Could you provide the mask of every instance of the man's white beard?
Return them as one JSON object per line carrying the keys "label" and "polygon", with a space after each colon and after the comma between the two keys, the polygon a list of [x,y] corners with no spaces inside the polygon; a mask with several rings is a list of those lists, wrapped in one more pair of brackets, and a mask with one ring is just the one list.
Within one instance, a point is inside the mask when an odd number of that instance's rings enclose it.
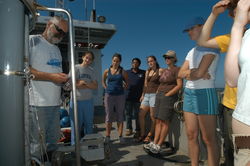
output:
{"label": "man's white beard", "polygon": [[52,31],[51,28],[52,28],[51,26],[48,30],[46,36],[47,34],[47,39],[52,43],[54,44],[59,43],[62,39],[63,38],[59,35],[55,35]]}

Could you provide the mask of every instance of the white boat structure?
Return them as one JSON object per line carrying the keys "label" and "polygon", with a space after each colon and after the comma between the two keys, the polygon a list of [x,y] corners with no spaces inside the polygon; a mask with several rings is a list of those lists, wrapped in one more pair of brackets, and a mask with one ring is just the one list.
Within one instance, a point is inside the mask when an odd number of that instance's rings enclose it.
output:
{"label": "white boat structure", "polygon": [[[73,20],[70,12],[62,8],[50,8],[37,4],[35,0],[4,0],[0,2],[1,23],[0,36],[1,36],[0,43],[1,46],[0,51],[1,58],[0,65],[0,87],[2,87],[2,96],[0,101],[1,109],[0,124],[2,126],[0,141],[0,166],[11,165],[23,165],[27,166],[31,165],[31,158],[29,152],[29,119],[28,88],[30,76],[29,70],[28,37],[31,34],[41,34],[44,30],[51,17],[37,16],[38,11],[61,12],[66,15],[69,23],[69,33],[58,45],[62,55],[63,63],[62,61],[63,72],[68,73],[71,69],[74,74],[74,68],[75,64],[81,63],[81,58],[84,52],[91,51],[95,54],[95,59],[91,65],[97,74],[99,84],[97,89],[94,93],[94,103],[96,109],[103,108],[103,94],[101,82],[102,76],[102,55],[101,51],[116,32],[117,30],[116,26],[112,24],[107,24],[100,22],[95,22],[95,11],[93,11],[91,21]],[[169,135],[166,140],[169,146],[168,154],[160,159],[148,155],[143,149],[141,144],[136,144],[133,137],[125,137],[126,142],[126,146],[122,146],[117,143],[117,130],[111,132],[112,143],[110,146],[110,159],[106,158],[99,162],[100,165],[175,165],[179,162],[180,164],[190,162],[187,157],[189,156],[185,124],[181,110],[181,97],[180,102],[176,106],[176,113],[170,127]],[[58,155],[56,160],[51,165],[76,165],[80,166],[82,161],[80,154],[90,154],[91,161],[95,159],[93,155],[101,149],[104,155],[104,145],[100,141],[100,133],[105,134],[105,124],[95,124],[95,129],[99,134],[95,135],[90,138],[85,137],[85,139],[90,140],[96,139],[96,142],[91,141],[82,145],[80,140],[76,140],[76,146],[60,150],[65,152],[76,151],[76,157],[72,159],[64,159],[64,155]],[[206,147],[200,135],[200,161],[207,161]],[[220,127],[218,127],[218,139],[221,149],[221,156],[223,156],[223,147]],[[73,85],[73,102],[75,106],[74,113],[77,107],[75,87]],[[75,85],[75,75],[72,73],[72,84]],[[218,118],[218,126],[222,121]],[[122,151],[128,152],[123,156]],[[85,162],[84,165],[92,165]],[[98,146],[92,145],[96,143]],[[91,153],[87,152],[91,149]],[[74,126],[77,130],[77,125]],[[150,120],[148,115],[148,122]]]}

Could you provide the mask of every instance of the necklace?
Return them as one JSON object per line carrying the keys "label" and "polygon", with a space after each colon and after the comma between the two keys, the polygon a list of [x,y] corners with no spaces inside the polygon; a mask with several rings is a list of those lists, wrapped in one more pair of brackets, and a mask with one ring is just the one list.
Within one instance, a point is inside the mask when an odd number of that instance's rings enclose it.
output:
{"label": "necklace", "polygon": [[[157,69],[156,70],[151,70],[149,74],[151,78],[152,77]],[[153,73],[152,72],[153,71]],[[152,73],[152,74],[151,73]],[[150,74],[151,74],[151,75]]]}

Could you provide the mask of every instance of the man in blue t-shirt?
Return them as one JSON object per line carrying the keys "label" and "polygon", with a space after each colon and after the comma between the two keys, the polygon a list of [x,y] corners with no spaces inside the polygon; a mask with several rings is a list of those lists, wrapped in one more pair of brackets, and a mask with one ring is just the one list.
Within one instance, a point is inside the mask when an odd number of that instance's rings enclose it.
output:
{"label": "man in blue t-shirt", "polygon": [[132,118],[133,114],[136,121],[136,128],[134,133],[134,137],[138,137],[140,136],[139,132],[140,132],[139,118],[138,114],[139,114],[140,103],[140,99],[142,94],[145,78],[145,72],[147,71],[139,69],[141,62],[139,58],[134,58],[132,61],[132,69],[126,71],[128,75],[130,83],[128,87],[125,92],[125,99],[126,97],[125,106],[125,110],[127,125],[127,130],[126,134],[127,136],[132,134]]}

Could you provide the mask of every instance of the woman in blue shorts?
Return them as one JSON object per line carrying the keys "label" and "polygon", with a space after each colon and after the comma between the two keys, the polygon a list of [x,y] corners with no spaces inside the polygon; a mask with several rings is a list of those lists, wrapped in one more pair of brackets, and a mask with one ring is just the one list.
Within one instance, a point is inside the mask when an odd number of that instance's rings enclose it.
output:
{"label": "woman in blue shorts", "polygon": [[[148,143],[152,140],[152,136],[155,129],[155,119],[153,116],[153,112],[154,108],[156,91],[157,91],[159,84],[160,84],[159,79],[161,75],[164,71],[164,69],[159,67],[159,65],[155,57],[155,56],[152,55],[148,57],[147,60],[149,67],[145,75],[145,81],[142,95],[140,100],[141,104],[139,112],[139,121],[141,130],[141,134],[139,138],[135,141],[138,142],[145,141],[143,142]],[[150,109],[151,124],[150,127],[150,131],[147,136],[145,133],[145,117],[147,113]]]}
{"label": "woman in blue shorts", "polygon": [[[216,120],[218,112],[218,101],[217,92],[214,86],[216,76],[216,72],[219,59],[219,50],[209,48],[201,47],[197,45],[197,46],[190,50],[186,57],[185,61],[180,70],[178,75],[179,77],[187,80],[185,88],[184,101],[183,106],[185,121],[186,128],[188,139],[188,144],[192,166],[199,165],[199,140],[198,142],[199,127],[202,133],[203,139],[207,147],[208,159],[208,165],[219,165],[220,153],[216,135]],[[183,32],[188,32],[189,36],[191,40],[197,40],[205,22],[203,18],[199,17],[193,18],[195,19],[190,20],[187,26]]]}
{"label": "woman in blue shorts", "polygon": [[[102,83],[105,90],[105,105],[106,121],[105,119],[106,127],[106,132],[107,136],[105,137],[105,141],[107,144],[110,140],[110,135],[112,126],[113,118],[113,112],[115,106],[116,114],[116,119],[118,128],[120,145],[121,144],[125,144],[124,140],[122,136],[123,127],[123,123],[124,117],[123,118],[125,102],[125,97],[124,92],[128,86],[129,85],[129,81],[128,76],[126,72],[120,65],[122,58],[120,54],[114,54],[113,58],[112,59],[112,66],[104,71]],[[123,84],[123,80],[125,80],[125,83],[123,87]],[[108,84],[106,84],[106,79],[107,81]]]}

